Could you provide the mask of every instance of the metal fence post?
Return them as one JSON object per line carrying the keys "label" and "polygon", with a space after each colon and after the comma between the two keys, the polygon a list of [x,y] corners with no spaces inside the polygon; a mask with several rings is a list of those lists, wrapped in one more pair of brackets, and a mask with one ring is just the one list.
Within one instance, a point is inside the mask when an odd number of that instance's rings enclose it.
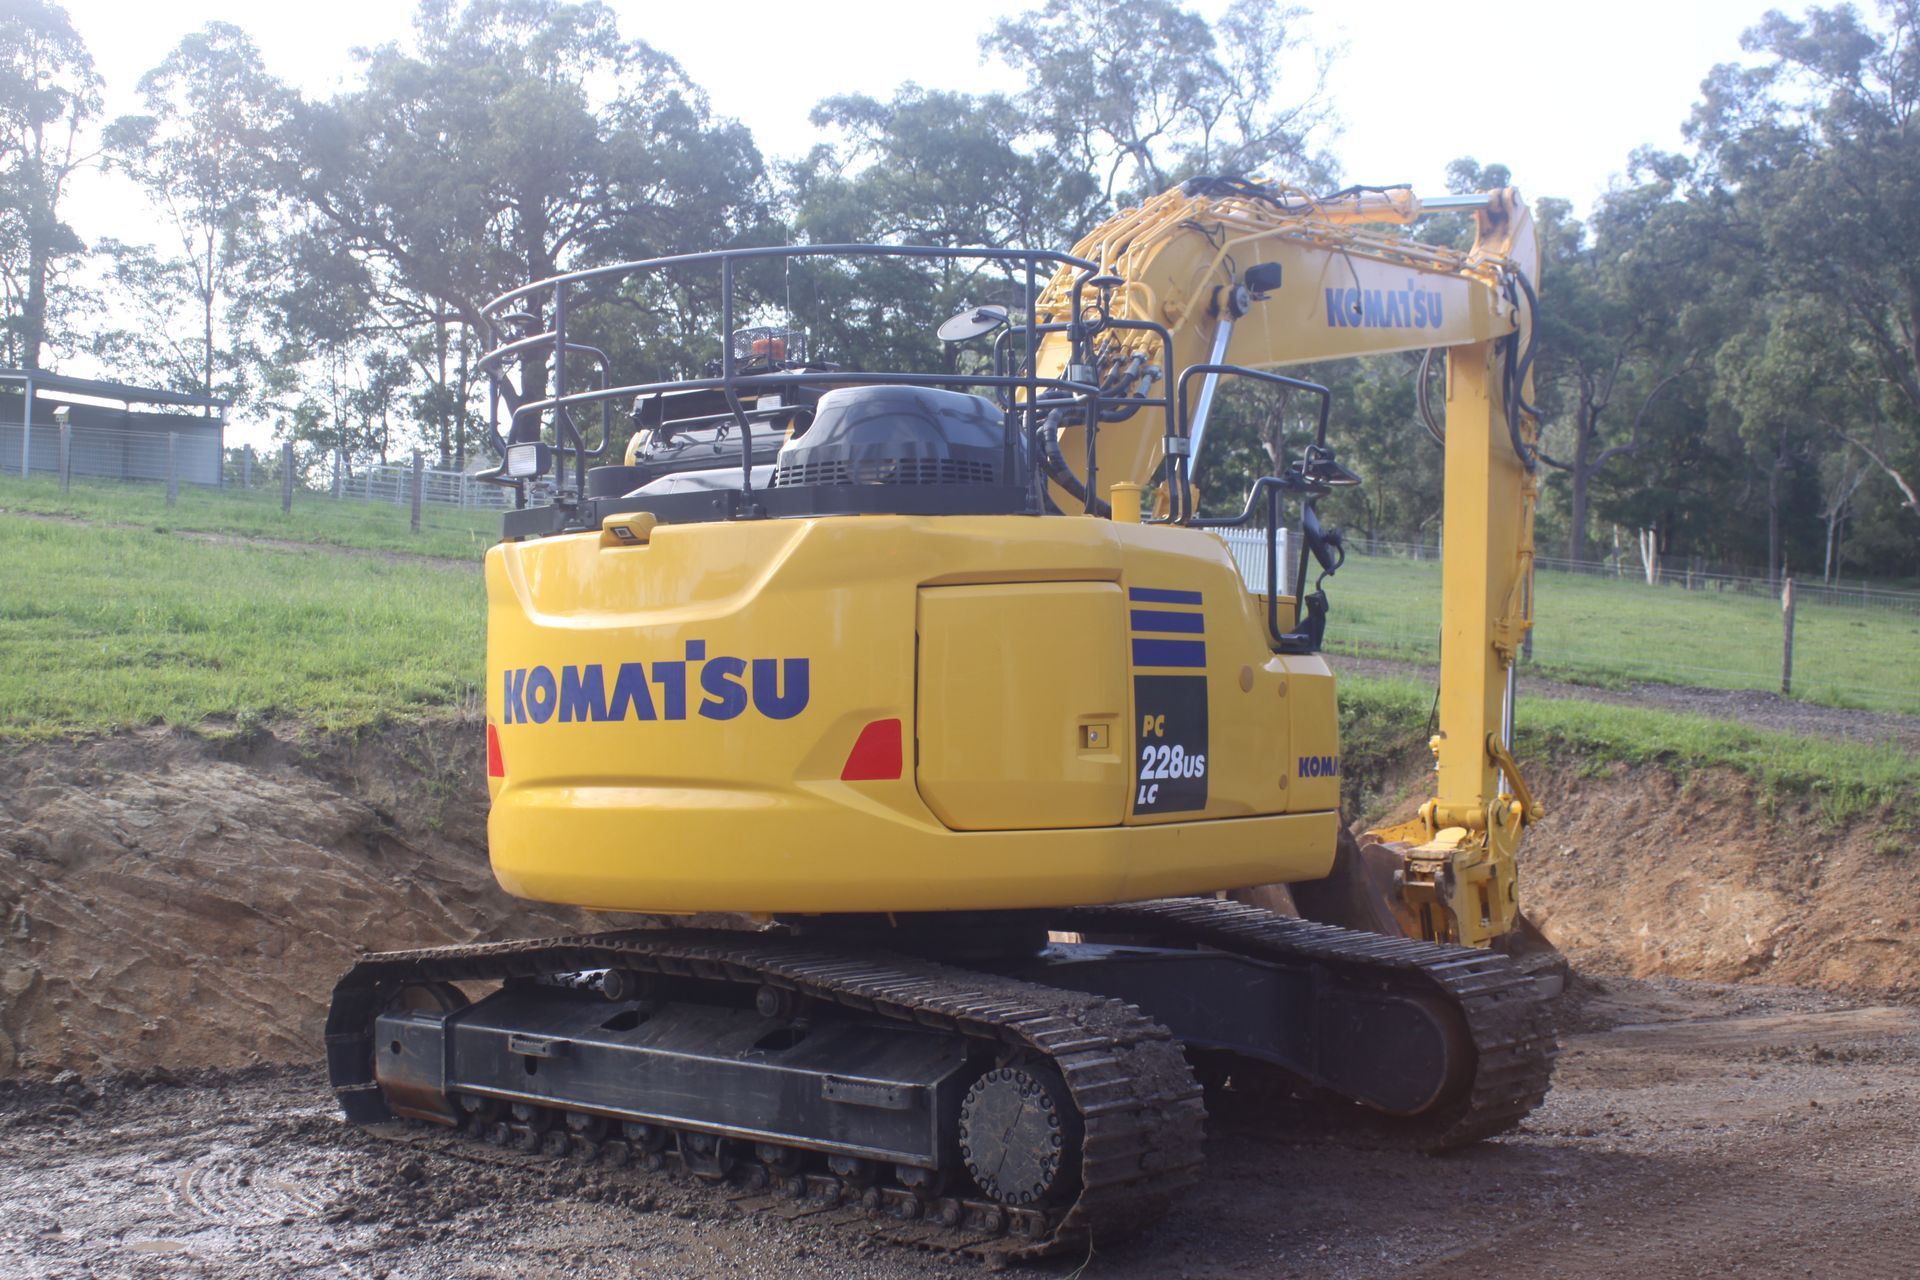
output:
{"label": "metal fence post", "polygon": [[283,442],[281,454],[282,484],[282,498],[283,514],[290,515],[292,506],[294,485],[294,454],[292,441]]}
{"label": "metal fence post", "polygon": [[70,492],[71,470],[71,437],[70,406],[61,406],[54,414],[58,426],[59,434],[59,477],[62,493]]}
{"label": "metal fence post", "polygon": [[333,451],[332,497],[337,500],[341,499],[344,494],[344,458],[343,451],[336,447]]}
{"label": "metal fence post", "polygon": [[1790,576],[1785,579],[1782,596],[1784,634],[1781,691],[1783,695],[1791,693],[1792,658],[1795,609],[1794,579]]}
{"label": "metal fence post", "polygon": [[175,505],[178,493],[177,452],[178,433],[169,432],[167,439],[167,506],[171,507]]}
{"label": "metal fence post", "polygon": [[21,473],[23,479],[30,477],[30,447],[32,418],[35,395],[34,379],[30,376],[24,380],[24,390],[22,408],[22,428]]}
{"label": "metal fence post", "polygon": [[243,447],[242,462],[242,489],[251,489],[254,458],[254,451],[250,444]]}
{"label": "metal fence post", "polygon": [[412,456],[411,481],[411,533],[419,534],[422,526],[422,510],[424,498],[424,461],[421,450],[415,449]]}

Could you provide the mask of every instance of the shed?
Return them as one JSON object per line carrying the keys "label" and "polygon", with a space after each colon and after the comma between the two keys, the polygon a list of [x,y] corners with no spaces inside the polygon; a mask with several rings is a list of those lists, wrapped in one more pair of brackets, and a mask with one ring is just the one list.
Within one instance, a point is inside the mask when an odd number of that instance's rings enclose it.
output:
{"label": "shed", "polygon": [[173,462],[181,482],[217,486],[222,484],[227,400],[102,380],[84,379],[37,370],[0,368],[0,474],[56,474],[59,462],[57,409],[66,408],[71,426],[71,473],[117,479],[166,479],[170,436],[174,437]]}

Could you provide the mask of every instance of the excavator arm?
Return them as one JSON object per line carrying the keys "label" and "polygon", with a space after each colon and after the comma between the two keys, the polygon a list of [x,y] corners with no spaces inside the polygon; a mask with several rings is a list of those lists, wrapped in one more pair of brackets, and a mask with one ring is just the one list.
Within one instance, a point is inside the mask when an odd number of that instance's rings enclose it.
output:
{"label": "excavator arm", "polygon": [[[1174,511],[1178,469],[1164,467],[1169,446],[1197,467],[1218,374],[1203,375],[1186,421],[1169,434],[1163,416],[1127,404],[1169,394],[1181,371],[1197,365],[1233,365],[1252,370],[1398,351],[1440,349],[1446,351],[1441,652],[1435,789],[1414,823],[1365,834],[1361,856],[1405,933],[1484,946],[1517,928],[1515,855],[1524,827],[1540,815],[1511,755],[1514,662],[1531,623],[1537,420],[1530,406],[1534,292],[1539,256],[1531,215],[1514,189],[1423,202],[1406,188],[1356,189],[1327,199],[1244,178],[1205,178],[1169,191],[1104,223],[1075,247],[1075,256],[1101,264],[1099,309],[1083,314],[1107,410],[1098,429],[1096,492],[1077,506],[1071,484],[1052,493],[1064,510],[1082,509],[1116,486],[1158,486],[1157,512]],[[1040,319],[1060,326],[1038,341],[1035,364],[1042,377],[1067,374],[1074,273],[1063,270],[1041,295]],[[1465,252],[1414,240],[1403,228],[1440,210],[1473,212],[1476,242]],[[1061,456],[1081,460],[1086,444],[1084,422],[1060,431]]]}

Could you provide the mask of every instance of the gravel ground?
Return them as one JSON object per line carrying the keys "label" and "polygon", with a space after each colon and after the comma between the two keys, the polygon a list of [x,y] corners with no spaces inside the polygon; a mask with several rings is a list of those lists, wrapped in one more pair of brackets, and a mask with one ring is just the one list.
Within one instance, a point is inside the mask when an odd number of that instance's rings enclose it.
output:
{"label": "gravel ground", "polygon": [[[1920,751],[1920,716],[1831,707],[1755,690],[1731,690],[1645,682],[1617,688],[1554,681],[1523,672],[1519,682],[1520,696],[1579,700],[1688,713],[1739,723],[1765,730],[1866,742],[1891,741],[1911,751]],[[1430,682],[1437,680],[1437,667],[1381,659],[1334,655],[1328,658],[1337,676],[1342,672],[1381,677],[1409,677]]]}
{"label": "gravel ground", "polygon": [[[1168,1221],[1130,1242],[1023,1271],[1048,1280],[1293,1276],[1345,1280],[1386,1274],[1441,1277],[1494,1260],[1512,1277],[1910,1277],[1920,1270],[1920,1013],[1785,988],[1581,978],[1561,1004],[1564,1046],[1554,1092],[1520,1133],[1439,1159],[1289,1142],[1249,1099],[1217,1099],[1207,1174]],[[852,1227],[833,1231],[745,1211],[722,1192],[668,1178],[533,1161],[512,1166],[466,1158],[450,1143],[398,1146],[339,1123],[316,1072],[283,1068],[175,1076],[163,1070],[102,1080],[0,1085],[0,1275],[28,1277],[204,1277],[313,1276],[434,1280],[564,1276],[851,1278],[869,1280],[980,1273],[982,1264],[865,1242]]]}

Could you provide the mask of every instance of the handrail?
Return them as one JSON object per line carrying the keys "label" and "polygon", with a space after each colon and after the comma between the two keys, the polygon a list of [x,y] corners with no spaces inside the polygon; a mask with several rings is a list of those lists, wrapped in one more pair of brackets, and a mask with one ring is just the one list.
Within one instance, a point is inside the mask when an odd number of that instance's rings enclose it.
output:
{"label": "handrail", "polygon": [[992,261],[1044,261],[1081,268],[1091,276],[1099,271],[1098,264],[1060,251],[1041,250],[861,244],[832,244],[745,247],[637,260],[555,275],[519,287],[482,304],[481,314],[492,320],[495,309],[548,288],[672,267],[728,260],[822,256],[901,256]]}
{"label": "handrail", "polygon": [[[1027,283],[1024,332],[1042,331],[1039,309],[1039,270],[1044,264],[1056,280],[1065,268],[1071,278],[1069,317],[1064,323],[1078,352],[1086,345],[1080,295],[1101,269],[1091,261],[1054,250],[866,244],[751,246],[643,259],[559,274],[512,289],[488,301],[480,309],[490,348],[479,356],[478,367],[490,381],[488,430],[503,463],[483,478],[514,486],[524,506],[527,477],[509,478],[504,455],[511,446],[539,442],[539,421],[552,414],[556,502],[567,505],[585,496],[586,462],[603,457],[609,445],[612,401],[670,391],[718,391],[725,398],[727,415],[740,427],[743,443],[739,493],[752,495],[751,420],[741,397],[756,386],[873,383],[915,386],[1003,388],[1023,396],[1029,417],[1043,398],[1088,409],[1087,465],[1092,479],[1103,385],[1080,372],[1086,365],[1071,362],[1062,376],[1040,377],[1030,355],[1019,372],[922,374],[788,368],[743,373],[732,340],[736,315],[736,268],[739,263],[802,258],[901,258],[1012,264],[1023,268]],[[718,376],[611,385],[607,353],[569,338],[570,289],[589,284],[690,265],[719,267],[721,347]],[[551,390],[530,398],[510,381],[505,366],[539,352],[551,352]],[[568,410],[589,403],[601,404],[602,429],[598,445],[589,449]],[[584,391],[568,391],[568,355],[585,355],[592,360],[598,384]],[[1012,477],[1016,460],[1014,410],[1003,402],[1010,419],[1004,437],[1003,474]],[[513,326],[531,326],[545,306],[550,306],[551,329],[507,338]],[[510,407],[504,437],[499,430],[499,402],[504,398]],[[748,515],[756,510],[750,500],[741,506]]]}

